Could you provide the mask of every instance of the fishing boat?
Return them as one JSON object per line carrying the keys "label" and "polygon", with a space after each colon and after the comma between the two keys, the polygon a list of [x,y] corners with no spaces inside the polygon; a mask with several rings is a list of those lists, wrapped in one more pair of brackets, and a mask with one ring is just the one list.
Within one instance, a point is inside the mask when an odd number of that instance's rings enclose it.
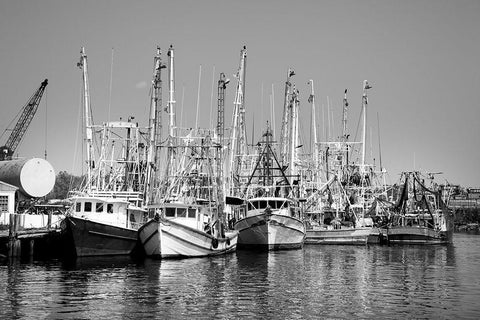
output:
{"label": "fishing boat", "polygon": [[[383,170],[379,174],[373,171],[373,167],[365,163],[365,138],[367,99],[368,82],[364,80],[363,87],[364,91],[362,102],[364,121],[363,140],[359,142],[348,142],[347,125],[347,111],[348,103],[346,89],[343,101],[342,137],[337,141],[321,142],[314,141],[313,167],[310,172],[319,173],[324,172],[323,176],[314,176],[308,180],[306,188],[307,194],[305,206],[307,226],[305,244],[343,244],[362,245],[380,242],[380,230],[374,223],[376,198],[380,197],[385,191],[384,185],[379,177],[383,174]],[[352,151],[357,146],[362,146],[362,161],[352,161],[351,157]],[[312,104],[312,110],[315,110],[315,98],[312,81],[312,92],[310,100]],[[327,182],[321,184],[322,180]]]}
{"label": "fishing boat", "polygon": [[279,197],[271,197],[266,196],[255,198],[247,199],[247,209],[245,217],[236,222],[235,229],[239,231],[239,248],[248,249],[270,250],[289,249],[297,249],[303,246],[305,235],[305,227],[303,221],[293,215],[295,208],[295,203],[291,199]]}
{"label": "fishing boat", "polygon": [[143,223],[146,214],[146,210],[131,204],[131,202],[125,199],[114,197],[82,195],[71,197],[72,204],[71,211],[68,212],[63,224],[64,231],[72,238],[75,250],[75,255],[79,257],[86,256],[123,255],[131,254],[137,243],[137,230]]}
{"label": "fishing boat", "polygon": [[[169,90],[169,135],[163,150],[166,150],[166,158],[165,172],[158,189],[148,207],[150,220],[139,229],[139,238],[146,255],[155,258],[188,258],[220,255],[236,251],[238,231],[228,229],[223,209],[225,200],[223,195],[222,134],[223,130],[217,126],[217,132],[209,129],[190,129],[180,128],[175,125],[174,110],[174,95],[173,46],[168,50]],[[223,105],[226,78],[222,73],[219,82],[219,107]]]}
{"label": "fishing boat", "polygon": [[296,194],[296,189],[285,174],[271,146],[272,133],[268,127],[263,136],[265,140],[259,143],[261,150],[258,155],[254,169],[248,179],[243,192],[245,196],[246,211],[244,216],[239,216],[233,227],[239,232],[238,245],[239,249],[267,250],[296,249],[302,248],[305,237],[305,226]]}
{"label": "fishing boat", "polygon": [[[386,228],[382,229],[386,241],[390,244],[447,244],[452,242],[453,234],[453,214],[446,206],[441,193],[432,182],[430,187],[425,186],[425,180],[417,170],[412,172],[402,172],[403,183],[393,213],[389,218]],[[432,181],[434,175],[430,174]]]}
{"label": "fishing boat", "polygon": [[[206,139],[190,135],[184,139],[177,136],[176,145],[168,148],[183,149],[183,151],[174,153],[184,158],[174,162],[179,165],[176,169],[167,164],[167,170],[175,170],[165,176],[164,190],[159,192],[163,196],[159,201],[148,206],[150,216],[154,217],[139,229],[139,238],[147,256],[158,258],[185,258],[211,256],[229,253],[236,250],[238,233],[234,230],[228,230],[223,211],[220,177],[213,175],[214,171],[210,164],[215,163],[214,148],[207,137]],[[194,140],[201,141],[199,146]]]}
{"label": "fishing boat", "polygon": [[176,203],[163,203],[163,204],[150,206],[150,210],[155,210],[155,218],[151,220],[139,229],[139,236],[140,240],[143,245],[146,255],[155,258],[181,258],[200,257],[220,255],[232,252],[236,250],[238,232],[234,231],[226,231],[217,219],[212,225],[211,220],[216,216],[216,212],[208,209],[208,206],[196,204]]}
{"label": "fishing boat", "polygon": [[[94,125],[92,120],[90,107],[87,65],[87,57],[83,47],[79,66],[83,72],[83,97],[86,141],[87,167],[86,179],[80,190],[72,191],[69,200],[71,205],[61,226],[65,235],[72,244],[72,251],[66,253],[79,256],[124,255],[131,254],[137,244],[137,232],[139,227],[145,223],[147,215],[144,205],[146,180],[145,161],[142,156],[145,152],[144,144],[141,140],[140,129],[131,117],[126,121],[106,122],[100,125]],[[99,154],[95,158],[93,143],[102,146]]]}

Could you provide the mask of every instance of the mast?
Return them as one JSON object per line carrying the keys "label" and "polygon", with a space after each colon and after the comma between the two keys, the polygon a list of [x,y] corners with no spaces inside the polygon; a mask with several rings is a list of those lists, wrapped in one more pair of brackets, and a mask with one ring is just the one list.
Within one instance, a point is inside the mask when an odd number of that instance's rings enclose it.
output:
{"label": "mast", "polygon": [[284,109],[283,114],[281,131],[280,144],[281,151],[280,153],[280,157],[282,165],[284,166],[288,163],[289,145],[289,140],[288,142],[289,134],[289,128],[290,124],[289,121],[291,110],[290,112],[291,104],[290,98],[291,92],[290,94],[291,84],[290,79],[295,74],[294,70],[289,68],[287,74],[287,79],[285,83]]}
{"label": "mast", "polygon": [[168,62],[169,76],[169,99],[168,103],[169,121],[169,134],[172,138],[174,135],[174,129],[176,124],[175,121],[175,112],[174,107],[176,102],[175,99],[175,80],[174,75],[175,77],[174,68],[174,50],[171,44],[167,54],[169,58]]}
{"label": "mast", "polygon": [[224,134],[225,129],[224,127],[225,117],[224,113],[225,107],[225,95],[226,85],[228,84],[229,80],[225,78],[225,74],[220,72],[220,77],[218,83],[218,93],[217,116],[217,135],[219,144],[217,148],[217,166],[216,170],[217,180],[217,197],[218,211],[223,219],[223,216],[225,188],[223,158]]}
{"label": "mast", "polygon": [[[312,105],[311,113],[311,117],[312,117],[311,121],[313,140],[313,148],[311,148],[311,152],[313,152],[313,157],[314,163],[316,168],[318,164],[318,143],[317,139],[316,122],[316,113],[315,98],[314,87],[314,83],[312,79],[310,79],[308,84],[311,84],[311,93],[308,100]],[[312,145],[312,140],[311,143]]]}
{"label": "mast", "polygon": [[159,143],[161,140],[162,121],[161,112],[161,91],[162,87],[161,74],[161,69],[166,67],[161,63],[161,52],[160,47],[157,46],[157,51],[154,59],[154,63],[150,105],[149,128],[149,144],[147,158],[147,185],[145,193],[146,203],[149,204],[152,200],[152,192],[154,188],[158,187],[159,160]]}
{"label": "mast", "polygon": [[362,101],[363,123],[362,144],[362,161],[361,165],[362,169],[362,173],[365,173],[365,164],[366,144],[366,140],[367,110],[368,103],[367,92],[368,89],[373,88],[369,85],[367,80],[363,80],[363,92]]}
{"label": "mast", "polygon": [[169,115],[169,134],[168,138],[169,142],[168,154],[167,173],[167,177],[173,176],[175,171],[175,154],[176,152],[174,147],[175,143],[175,111],[174,113],[175,97],[174,66],[174,50],[172,45],[170,45],[167,55],[168,57],[168,66],[169,94],[169,98],[168,102],[167,111]]}
{"label": "mast", "polygon": [[238,172],[240,164],[238,161],[236,166],[235,164],[235,155],[242,156],[246,154],[247,150],[246,146],[247,142],[246,136],[245,115],[244,96],[245,88],[244,84],[245,78],[246,56],[246,47],[244,46],[240,54],[240,59],[239,68],[236,75],[237,83],[234,104],[230,150],[229,168],[231,175],[229,183],[231,188],[233,185],[233,175]]}
{"label": "mast", "polygon": [[83,82],[83,102],[84,110],[85,132],[86,136],[85,140],[86,144],[86,152],[87,174],[87,191],[91,193],[92,181],[92,171],[95,167],[94,162],[93,137],[92,118],[91,116],[89,82],[88,77],[87,58],[84,47],[82,47],[80,60],[76,65],[82,70]]}
{"label": "mast", "polygon": [[345,89],[343,103],[342,123],[343,124],[342,133],[342,138],[344,142],[346,142],[348,138],[347,133],[347,122],[348,106],[347,93],[347,89]]}
{"label": "mast", "polygon": [[298,95],[299,93],[295,86],[293,88],[291,103],[291,131],[290,142],[291,140],[290,147],[290,172],[292,176],[297,175],[297,169],[296,165],[297,159],[297,151],[299,143],[298,142],[298,114],[299,104]]}

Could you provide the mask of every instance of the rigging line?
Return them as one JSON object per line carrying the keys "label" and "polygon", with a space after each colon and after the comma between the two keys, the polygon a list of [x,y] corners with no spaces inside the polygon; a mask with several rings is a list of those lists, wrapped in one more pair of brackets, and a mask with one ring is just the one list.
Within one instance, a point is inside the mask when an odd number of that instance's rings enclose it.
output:
{"label": "rigging line", "polygon": [[214,91],[215,73],[215,65],[213,65],[212,78],[211,94],[210,105],[210,119],[209,128],[212,128],[213,126],[212,121],[213,123],[213,116],[212,118],[213,108],[213,99]]}
{"label": "rigging line", "polygon": [[13,128],[11,128],[12,124],[16,121],[17,121],[20,116],[20,115],[24,110],[26,106],[20,108],[16,115],[11,121],[3,132],[1,136],[0,135],[0,139],[2,138],[4,134],[6,134],[7,131],[13,131]]}
{"label": "rigging line", "polygon": [[45,142],[44,159],[47,160],[47,137],[48,119],[48,88],[45,88],[45,134],[45,138],[44,136]]}
{"label": "rigging line", "polygon": [[[357,139],[358,133],[363,113],[363,108],[362,106],[361,110],[358,120],[356,129],[354,138],[353,142],[354,140],[356,143]],[[352,150],[356,148],[356,144],[352,149],[351,147],[350,156],[351,156],[353,151],[355,150]]]}
{"label": "rigging line", "polygon": [[111,53],[111,62],[110,75],[109,92],[108,111],[108,121],[112,120],[111,119],[110,117],[111,115],[111,106],[112,88],[113,70],[114,49],[112,46]]}
{"label": "rigging line", "polygon": [[275,137],[275,114],[274,91],[274,85],[272,82],[271,89],[271,99],[272,117],[272,121],[271,119],[273,132],[273,137]]}
{"label": "rigging line", "polygon": [[323,103],[322,104],[322,117],[323,139],[321,139],[325,142],[327,141],[326,137],[326,133],[325,118],[325,107]]}
{"label": "rigging line", "polygon": [[382,163],[381,150],[380,130],[379,115],[379,114],[377,111],[377,127],[378,141],[379,155],[379,159],[380,171],[383,171]]}
{"label": "rigging line", "polygon": [[[262,81],[261,86],[261,106],[260,127],[260,131],[262,130],[261,127],[262,129],[264,118],[263,120],[264,116],[264,84]],[[253,142],[253,139],[252,140]],[[253,143],[252,144],[253,146]]]}
{"label": "rigging line", "polygon": [[328,134],[327,141],[330,141],[331,136],[330,119],[330,105],[329,96],[327,96],[327,114],[328,130]]}
{"label": "rigging line", "polygon": [[196,114],[195,129],[198,129],[198,121],[199,103],[200,96],[201,78],[201,73],[202,67],[200,64],[199,71],[198,84],[197,97],[196,110]]}
{"label": "rigging line", "polygon": [[[73,173],[75,169],[75,162],[77,157],[78,145],[78,140],[80,128],[80,123],[82,123],[82,112],[83,108],[82,103],[82,91],[80,88],[80,98],[78,111],[77,122],[77,128],[75,137],[76,137],[75,141],[74,152],[73,156],[71,172]],[[73,174],[70,178],[69,186],[69,190],[72,189],[73,181]],[[82,170],[82,177],[83,175],[83,165],[81,166]],[[82,154],[83,152],[83,148],[82,149]],[[83,146],[83,142],[82,145]]]}
{"label": "rigging line", "polygon": [[183,117],[184,103],[185,87],[185,85],[183,85],[182,88],[182,100],[181,104],[180,121],[180,127],[183,128]]}

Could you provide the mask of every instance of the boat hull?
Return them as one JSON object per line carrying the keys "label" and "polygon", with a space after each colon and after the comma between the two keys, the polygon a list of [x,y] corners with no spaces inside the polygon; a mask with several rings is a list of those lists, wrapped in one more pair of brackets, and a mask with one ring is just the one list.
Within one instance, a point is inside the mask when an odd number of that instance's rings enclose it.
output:
{"label": "boat hull", "polygon": [[307,229],[306,233],[305,244],[328,244],[351,245],[356,245],[377,244],[381,242],[380,231],[378,228],[346,228],[344,229]]}
{"label": "boat hull", "polygon": [[438,231],[430,228],[418,226],[397,226],[393,227],[390,227],[387,229],[382,230],[382,234],[384,234],[386,238],[385,240],[390,244],[447,244],[452,242],[453,235],[453,231]]}
{"label": "boat hull", "polygon": [[155,258],[179,258],[200,257],[220,255],[232,252],[236,250],[237,244],[238,232],[225,232],[225,237],[221,238],[216,238],[209,234],[204,232],[181,224],[171,220],[159,219],[161,220],[151,220],[139,229],[139,237],[144,249],[146,255]]}
{"label": "boat hull", "polygon": [[123,255],[127,255],[131,254],[137,243],[137,230],[118,227],[76,217],[70,216],[65,218],[64,230],[73,242],[74,250],[75,255],[79,257],[88,256],[100,256]]}
{"label": "boat hull", "polygon": [[303,222],[295,218],[289,216],[263,213],[256,215],[247,217],[238,221],[235,225],[235,229],[239,231],[238,244],[238,249],[263,250],[273,250],[296,249],[302,248],[305,238],[305,226]]}

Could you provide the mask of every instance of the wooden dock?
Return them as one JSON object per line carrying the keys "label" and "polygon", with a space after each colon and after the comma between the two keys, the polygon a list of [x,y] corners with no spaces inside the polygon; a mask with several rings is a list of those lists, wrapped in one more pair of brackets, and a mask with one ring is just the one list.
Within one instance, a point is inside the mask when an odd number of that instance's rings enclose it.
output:
{"label": "wooden dock", "polygon": [[3,256],[7,258],[13,258],[58,255],[61,244],[60,242],[61,230],[58,228],[49,228],[51,227],[28,229],[24,229],[20,227],[20,215],[16,214],[10,214],[10,222],[8,230],[0,230],[0,256]]}

